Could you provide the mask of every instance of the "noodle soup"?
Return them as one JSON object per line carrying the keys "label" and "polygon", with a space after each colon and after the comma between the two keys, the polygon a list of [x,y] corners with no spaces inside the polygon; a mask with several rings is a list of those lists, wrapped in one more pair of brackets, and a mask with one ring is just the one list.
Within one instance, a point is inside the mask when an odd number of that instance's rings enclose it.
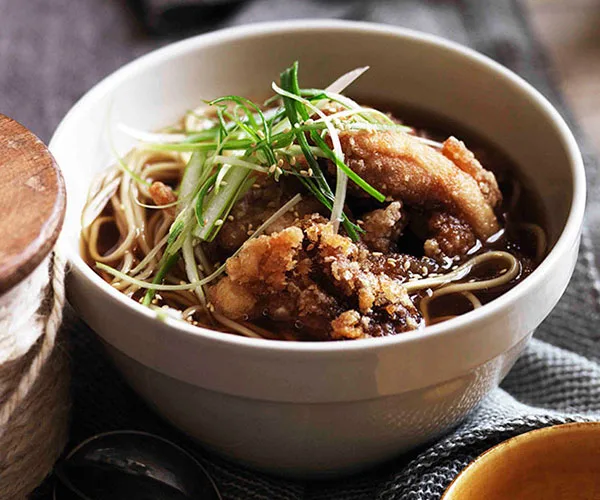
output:
{"label": "noodle soup", "polygon": [[546,237],[536,199],[510,160],[493,146],[443,120],[405,109],[361,105],[339,93],[363,71],[349,72],[327,89],[301,89],[297,83],[297,65],[285,71],[272,99],[260,106],[239,96],[228,96],[187,114],[181,122],[157,134],[124,128],[141,143],[102,175],[92,187],[83,215],[82,252],[88,262],[112,286],[157,311],[157,315],[171,315],[193,324],[240,335],[286,340],[342,340],[399,334],[450,319],[485,304],[516,285],[534,269],[546,253]]}

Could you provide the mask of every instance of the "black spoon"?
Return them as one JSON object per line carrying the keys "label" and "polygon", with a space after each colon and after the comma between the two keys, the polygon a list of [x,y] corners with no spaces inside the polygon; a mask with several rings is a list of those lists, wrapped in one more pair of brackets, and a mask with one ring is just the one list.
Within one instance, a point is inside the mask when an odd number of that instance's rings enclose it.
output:
{"label": "black spoon", "polygon": [[214,482],[199,462],[190,454],[170,441],[151,434],[134,431],[117,431],[97,435],[78,445],[54,470],[58,480],[55,486],[54,500],[191,500],[222,500]]}

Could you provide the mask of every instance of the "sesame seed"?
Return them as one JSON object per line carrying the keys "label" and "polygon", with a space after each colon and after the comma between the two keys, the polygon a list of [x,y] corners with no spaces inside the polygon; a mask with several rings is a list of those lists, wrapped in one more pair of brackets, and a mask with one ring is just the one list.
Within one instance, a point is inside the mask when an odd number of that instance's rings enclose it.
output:
{"label": "sesame seed", "polygon": [[217,219],[214,224],[216,226],[220,226],[222,225],[224,221],[221,219]]}
{"label": "sesame seed", "polygon": [[294,166],[296,163],[296,157],[292,156],[289,161],[290,165]]}
{"label": "sesame seed", "polygon": [[247,233],[248,236],[250,236],[255,232],[252,230],[248,230]]}
{"label": "sesame seed", "polygon": [[269,174],[273,174],[275,171],[277,167],[275,164],[274,164],[269,167]]}
{"label": "sesame seed", "polygon": [[432,297],[433,295],[433,290],[431,288],[427,288],[425,292],[428,297]]}
{"label": "sesame seed", "polygon": [[306,170],[300,170],[300,174],[303,175],[308,175],[308,171]]}
{"label": "sesame seed", "polygon": [[300,127],[299,123],[295,123],[294,126],[294,128],[299,129],[297,128],[301,128]]}
{"label": "sesame seed", "polygon": [[421,269],[423,275],[426,276],[427,276],[428,272],[427,266],[426,268],[424,265]]}
{"label": "sesame seed", "polygon": [[248,225],[248,229],[252,229],[253,228],[253,224],[251,223],[249,224]]}
{"label": "sesame seed", "polygon": [[284,161],[283,159],[279,159],[277,163],[278,166],[281,167],[284,165]]}
{"label": "sesame seed", "polygon": [[230,215],[226,218],[230,221],[233,221],[234,220],[234,216],[232,215]]}
{"label": "sesame seed", "polygon": [[313,176],[313,172],[312,168],[309,168],[308,170],[308,174],[309,176]]}
{"label": "sesame seed", "polygon": [[383,256],[383,253],[381,252],[372,252],[372,255],[375,256],[380,257],[378,256]]}
{"label": "sesame seed", "polygon": [[281,168],[280,167],[276,167],[275,172],[278,174],[276,175],[281,175],[283,172]]}
{"label": "sesame seed", "polygon": [[406,260],[403,265],[404,270],[408,270],[410,267],[410,261]]}

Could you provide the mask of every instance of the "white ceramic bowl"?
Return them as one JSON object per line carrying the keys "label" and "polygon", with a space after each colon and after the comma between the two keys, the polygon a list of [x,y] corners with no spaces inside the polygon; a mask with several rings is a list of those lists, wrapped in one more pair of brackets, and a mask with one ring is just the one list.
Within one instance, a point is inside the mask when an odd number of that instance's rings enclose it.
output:
{"label": "white ceramic bowl", "polygon": [[[585,200],[585,182],[581,156],[571,132],[554,108],[527,83],[490,59],[443,39],[402,29],[359,23],[324,21],[302,21],[252,25],[208,34],[176,43],[132,62],[102,81],[78,102],[59,125],[50,146],[63,171],[68,190],[68,209],[61,244],[71,264],[68,285],[68,298],[88,324],[103,338],[116,364],[130,384],[166,418],[210,448],[251,466],[282,474],[309,476],[348,472],[385,460],[439,435],[455,425],[501,381],[536,328],[558,301],[570,278],[577,254]],[[426,329],[391,337],[332,343],[294,343],[251,339],[209,331],[173,321],[159,322],[151,311],[131,301],[101,280],[81,259],[78,248],[80,213],[91,177],[112,162],[107,136],[107,119],[150,130],[169,124],[203,99],[232,93],[261,97],[282,69],[299,59],[303,85],[325,85],[349,69],[368,64],[372,69],[353,85],[353,92],[414,106],[446,116],[492,140],[515,159],[542,198],[546,211],[552,251],[528,279],[488,305],[452,320]],[[117,146],[121,152],[132,145],[118,137]]]}

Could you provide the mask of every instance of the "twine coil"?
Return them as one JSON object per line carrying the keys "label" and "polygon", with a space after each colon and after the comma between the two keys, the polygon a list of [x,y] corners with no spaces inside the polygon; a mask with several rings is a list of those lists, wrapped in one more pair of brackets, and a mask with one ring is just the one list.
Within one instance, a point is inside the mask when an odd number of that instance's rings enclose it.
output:
{"label": "twine coil", "polygon": [[51,470],[66,442],[68,421],[68,372],[65,354],[62,349],[58,337],[65,297],[64,292],[65,261],[56,251],[46,258],[28,278],[0,297],[0,498],[4,500],[23,499],[39,485]]}

